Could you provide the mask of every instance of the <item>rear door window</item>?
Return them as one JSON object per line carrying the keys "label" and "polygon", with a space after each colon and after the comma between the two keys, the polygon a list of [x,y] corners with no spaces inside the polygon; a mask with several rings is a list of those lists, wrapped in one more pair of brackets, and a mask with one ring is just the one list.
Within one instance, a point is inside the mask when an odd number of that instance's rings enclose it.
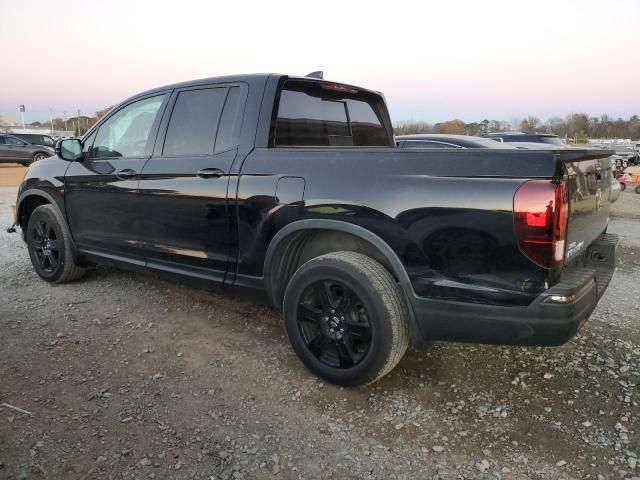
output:
{"label": "rear door window", "polygon": [[275,123],[275,146],[317,146],[330,147],[353,146],[385,146],[390,147],[394,145],[386,117],[386,108],[381,97],[367,92],[362,92],[350,87],[331,84],[289,81],[281,91]]}
{"label": "rear door window", "polygon": [[163,151],[163,155],[167,156],[184,155],[196,155],[213,154],[217,131],[227,93],[227,88],[207,88],[180,92],[176,100],[166,133]]}
{"label": "rear door window", "polygon": [[25,142],[21,140],[16,137],[11,136],[7,136],[6,138],[5,136],[5,143],[9,145],[20,146],[21,146],[25,145]]}
{"label": "rear door window", "polygon": [[228,89],[227,97],[221,117],[215,144],[214,148],[215,152],[222,152],[238,145],[244,102],[242,100],[243,95],[240,86],[233,86]]}

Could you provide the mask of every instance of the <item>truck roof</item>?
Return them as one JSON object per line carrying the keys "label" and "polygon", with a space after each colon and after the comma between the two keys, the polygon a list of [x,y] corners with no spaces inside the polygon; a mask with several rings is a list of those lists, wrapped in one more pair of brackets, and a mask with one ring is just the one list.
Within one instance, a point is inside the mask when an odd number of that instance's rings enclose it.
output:
{"label": "truck roof", "polygon": [[214,83],[229,83],[242,82],[249,83],[264,82],[271,77],[276,77],[280,79],[287,79],[318,83],[327,83],[339,85],[356,89],[360,92],[365,92],[378,95],[383,95],[379,92],[367,89],[362,87],[334,81],[312,77],[299,76],[295,76],[278,73],[255,73],[251,74],[242,74],[212,77],[190,80],[157,87],[138,93],[127,98],[122,103],[127,102],[132,99],[169,90],[194,86],[206,85]]}

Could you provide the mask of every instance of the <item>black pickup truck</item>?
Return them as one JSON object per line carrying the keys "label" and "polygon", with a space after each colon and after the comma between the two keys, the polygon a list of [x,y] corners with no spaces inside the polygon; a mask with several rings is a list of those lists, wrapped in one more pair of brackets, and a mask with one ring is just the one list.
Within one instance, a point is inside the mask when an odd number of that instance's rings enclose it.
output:
{"label": "black pickup truck", "polygon": [[93,264],[109,263],[136,270],[177,274],[236,296],[249,296],[281,309],[292,346],[309,369],[331,382],[350,386],[373,382],[392,370],[409,347],[436,340],[525,345],[559,345],[569,340],[586,321],[609,282],[615,267],[616,236],[606,233],[610,204],[611,152],[582,150],[441,149],[395,149],[390,119],[383,96],[377,92],[314,78],[262,74],[212,78],[158,88],[125,100],[82,138],[63,140],[57,144],[56,156],[31,165],[20,188],[16,214],[35,270],[46,282],[61,283],[77,279]]}

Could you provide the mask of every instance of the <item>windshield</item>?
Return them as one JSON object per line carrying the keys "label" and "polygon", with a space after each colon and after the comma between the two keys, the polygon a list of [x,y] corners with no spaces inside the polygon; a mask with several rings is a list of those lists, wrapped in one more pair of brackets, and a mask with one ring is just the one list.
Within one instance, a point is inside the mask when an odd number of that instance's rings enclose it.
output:
{"label": "windshield", "polygon": [[502,138],[504,142],[513,143],[517,142],[520,143],[524,142],[531,143],[542,143],[552,145],[561,146],[565,147],[566,145],[560,138],[556,136],[552,136],[533,134],[517,134],[513,135],[504,135]]}
{"label": "windshield", "polygon": [[543,137],[539,137],[542,144],[543,143],[552,145],[565,146],[564,142],[558,137],[553,137],[541,136]]}
{"label": "windshield", "polygon": [[495,140],[484,139],[482,140],[474,140],[474,143],[478,144],[479,147],[497,149],[513,149],[513,147],[509,145]]}

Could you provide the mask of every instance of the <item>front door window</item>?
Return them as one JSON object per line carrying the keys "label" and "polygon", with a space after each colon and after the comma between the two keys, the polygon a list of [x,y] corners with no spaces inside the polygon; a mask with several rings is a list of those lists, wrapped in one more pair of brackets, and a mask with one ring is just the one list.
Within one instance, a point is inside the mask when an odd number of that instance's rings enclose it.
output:
{"label": "front door window", "polygon": [[151,130],[164,98],[164,94],[135,102],[125,107],[116,113],[103,124],[99,128],[97,135],[92,147],[90,156],[94,158],[137,157],[143,156],[148,150]]}

